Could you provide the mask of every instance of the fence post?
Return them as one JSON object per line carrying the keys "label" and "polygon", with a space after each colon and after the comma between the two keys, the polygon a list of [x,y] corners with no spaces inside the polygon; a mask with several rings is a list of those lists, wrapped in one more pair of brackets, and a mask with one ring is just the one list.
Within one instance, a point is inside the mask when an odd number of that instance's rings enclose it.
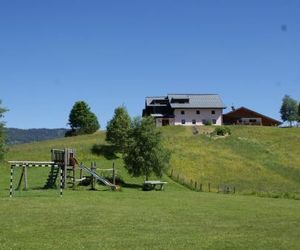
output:
{"label": "fence post", "polygon": [[194,190],[197,191],[197,182],[195,180]]}
{"label": "fence post", "polygon": [[211,190],[210,187],[211,189],[210,183],[208,183],[208,192],[212,191]]}
{"label": "fence post", "polygon": [[202,192],[202,183],[200,183],[199,191]]}

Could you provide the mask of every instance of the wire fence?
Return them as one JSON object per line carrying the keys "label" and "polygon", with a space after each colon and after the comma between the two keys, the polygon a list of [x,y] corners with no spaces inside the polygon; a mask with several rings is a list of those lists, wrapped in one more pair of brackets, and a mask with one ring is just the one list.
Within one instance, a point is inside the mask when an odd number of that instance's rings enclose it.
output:
{"label": "wire fence", "polygon": [[192,178],[187,178],[184,174],[174,170],[175,169],[171,169],[168,174],[171,179],[180,184],[192,190],[199,192],[211,192],[229,194],[235,194],[237,190],[235,186],[231,184],[227,184],[221,183],[218,184],[210,182],[205,182],[205,183],[198,180],[190,179]]}

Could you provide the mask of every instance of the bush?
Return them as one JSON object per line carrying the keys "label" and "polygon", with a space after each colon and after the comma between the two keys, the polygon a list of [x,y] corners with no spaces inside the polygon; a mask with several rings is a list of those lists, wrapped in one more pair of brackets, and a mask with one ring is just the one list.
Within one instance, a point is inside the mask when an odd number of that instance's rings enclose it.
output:
{"label": "bush", "polygon": [[213,135],[222,136],[231,135],[231,131],[229,127],[216,127],[212,134]]}

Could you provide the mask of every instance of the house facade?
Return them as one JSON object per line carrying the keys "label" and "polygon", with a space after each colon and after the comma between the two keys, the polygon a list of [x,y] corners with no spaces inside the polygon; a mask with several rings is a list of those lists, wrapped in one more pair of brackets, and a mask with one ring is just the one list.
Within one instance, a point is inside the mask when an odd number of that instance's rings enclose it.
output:
{"label": "house facade", "polygon": [[257,112],[244,107],[241,107],[236,109],[232,106],[232,111],[228,112],[228,113],[223,115],[223,120],[225,125],[251,125],[272,126],[278,126],[282,123],[279,121],[264,115]]}
{"label": "house facade", "polygon": [[155,118],[156,124],[158,126],[175,125],[190,126],[203,125],[207,123],[211,123],[214,125],[222,125],[223,121],[222,120],[223,109],[226,108],[218,94],[170,94],[166,96],[146,97],[145,104],[145,108],[143,111],[143,116],[151,116]]}

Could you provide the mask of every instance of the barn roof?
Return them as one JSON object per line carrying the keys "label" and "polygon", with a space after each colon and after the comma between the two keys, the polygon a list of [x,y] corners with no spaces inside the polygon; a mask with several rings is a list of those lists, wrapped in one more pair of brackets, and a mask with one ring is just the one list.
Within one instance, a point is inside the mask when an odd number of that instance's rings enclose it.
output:
{"label": "barn roof", "polygon": [[234,116],[238,114],[239,114],[240,111],[243,110],[246,112],[256,115],[259,117],[262,117],[269,120],[274,122],[275,123],[279,125],[283,123],[277,120],[262,114],[245,107],[241,106],[243,107],[238,108],[227,113],[223,115],[224,118]]}

